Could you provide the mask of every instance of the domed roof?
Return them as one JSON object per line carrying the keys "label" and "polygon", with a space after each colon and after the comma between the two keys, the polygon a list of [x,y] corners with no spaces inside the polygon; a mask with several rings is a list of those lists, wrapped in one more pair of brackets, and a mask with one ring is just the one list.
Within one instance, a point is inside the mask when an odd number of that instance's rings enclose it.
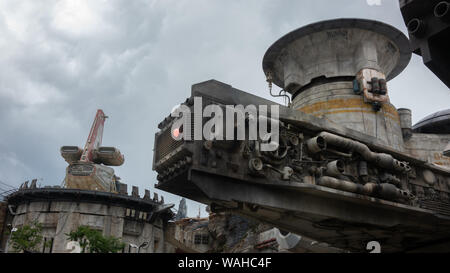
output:
{"label": "domed roof", "polygon": [[443,110],[430,115],[426,117],[413,126],[413,131],[417,133],[423,133],[446,134],[450,134],[450,109],[446,109],[448,110]]}

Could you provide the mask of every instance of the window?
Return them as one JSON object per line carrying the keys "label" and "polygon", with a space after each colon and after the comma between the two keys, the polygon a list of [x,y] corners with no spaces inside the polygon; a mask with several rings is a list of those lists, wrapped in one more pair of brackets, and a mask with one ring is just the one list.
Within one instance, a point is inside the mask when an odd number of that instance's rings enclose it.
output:
{"label": "window", "polygon": [[194,239],[194,244],[197,244],[195,245],[201,244],[202,237],[203,236],[199,234],[195,234]]}
{"label": "window", "polygon": [[194,244],[198,245],[201,244],[209,244],[209,235],[207,234],[195,234],[194,237]]}
{"label": "window", "polygon": [[203,234],[202,237],[202,244],[207,244],[205,245],[209,244],[209,235],[205,234]]}

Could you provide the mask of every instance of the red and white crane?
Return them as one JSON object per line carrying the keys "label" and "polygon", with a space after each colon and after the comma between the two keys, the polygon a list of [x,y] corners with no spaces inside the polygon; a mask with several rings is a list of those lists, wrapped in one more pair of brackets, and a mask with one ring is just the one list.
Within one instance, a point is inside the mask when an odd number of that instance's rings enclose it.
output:
{"label": "red and white crane", "polygon": [[65,187],[72,188],[113,192],[117,192],[118,177],[114,176],[114,169],[107,166],[121,166],[124,162],[124,157],[117,148],[111,147],[101,147],[102,141],[104,123],[107,117],[100,108],[97,112],[87,140],[83,150],[77,146],[65,146],[61,147],[61,155],[69,164],[66,170]]}

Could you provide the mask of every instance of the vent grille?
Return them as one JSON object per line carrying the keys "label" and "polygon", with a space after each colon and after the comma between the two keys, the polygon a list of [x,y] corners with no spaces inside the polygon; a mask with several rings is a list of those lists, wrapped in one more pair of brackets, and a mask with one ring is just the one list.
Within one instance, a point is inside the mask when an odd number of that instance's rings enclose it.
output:
{"label": "vent grille", "polygon": [[[155,163],[157,164],[172,152],[184,144],[186,141],[182,140],[177,141],[172,138],[171,125],[167,126],[166,125],[166,129],[162,130],[161,134],[158,135],[155,140],[156,145],[155,148]],[[191,120],[191,139],[195,138],[194,137],[194,124],[195,116]],[[194,113],[193,117],[194,116],[202,114]]]}
{"label": "vent grille", "polygon": [[450,204],[445,202],[433,200],[424,200],[422,201],[421,202],[421,206],[422,208],[432,210],[438,213],[446,216],[450,216]]}
{"label": "vent grille", "polygon": [[162,159],[166,156],[171,152],[176,149],[183,144],[184,141],[181,140],[177,141],[172,138],[171,132],[171,128],[170,126],[158,136],[156,140],[156,152],[155,150],[156,156],[156,162],[160,161]]}

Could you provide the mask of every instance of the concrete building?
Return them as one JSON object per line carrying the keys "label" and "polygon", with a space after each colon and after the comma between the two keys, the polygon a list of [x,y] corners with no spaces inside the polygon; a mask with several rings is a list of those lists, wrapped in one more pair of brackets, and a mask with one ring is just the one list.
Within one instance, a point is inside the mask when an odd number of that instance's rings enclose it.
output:
{"label": "concrete building", "polygon": [[[147,189],[143,198],[139,197],[138,188],[134,186],[131,196],[126,193],[126,184],[119,194],[96,191],[60,188],[58,187],[30,188],[22,186],[20,190],[8,196],[7,201],[11,209],[8,216],[6,225],[11,229],[36,222],[42,224],[44,242],[50,241],[50,247],[41,247],[41,252],[62,253],[72,252],[67,245],[68,241],[67,234],[81,226],[86,226],[101,231],[104,235],[113,236],[122,240],[126,245],[122,252],[126,253],[139,251],[135,246],[146,245],[139,249],[140,253],[158,253],[171,251],[170,245],[167,249],[164,233],[168,220],[174,216],[171,210],[173,204],[164,204],[163,198],[159,199],[156,193],[152,199]],[[9,236],[5,235],[1,246],[8,252],[12,250],[8,242]]]}
{"label": "concrete building", "polygon": [[185,218],[183,219],[177,220],[168,224],[168,228],[166,230],[166,240],[174,247],[173,251],[177,253],[203,253],[210,252],[212,248],[213,239],[210,233],[208,228],[209,220],[208,218]]}

